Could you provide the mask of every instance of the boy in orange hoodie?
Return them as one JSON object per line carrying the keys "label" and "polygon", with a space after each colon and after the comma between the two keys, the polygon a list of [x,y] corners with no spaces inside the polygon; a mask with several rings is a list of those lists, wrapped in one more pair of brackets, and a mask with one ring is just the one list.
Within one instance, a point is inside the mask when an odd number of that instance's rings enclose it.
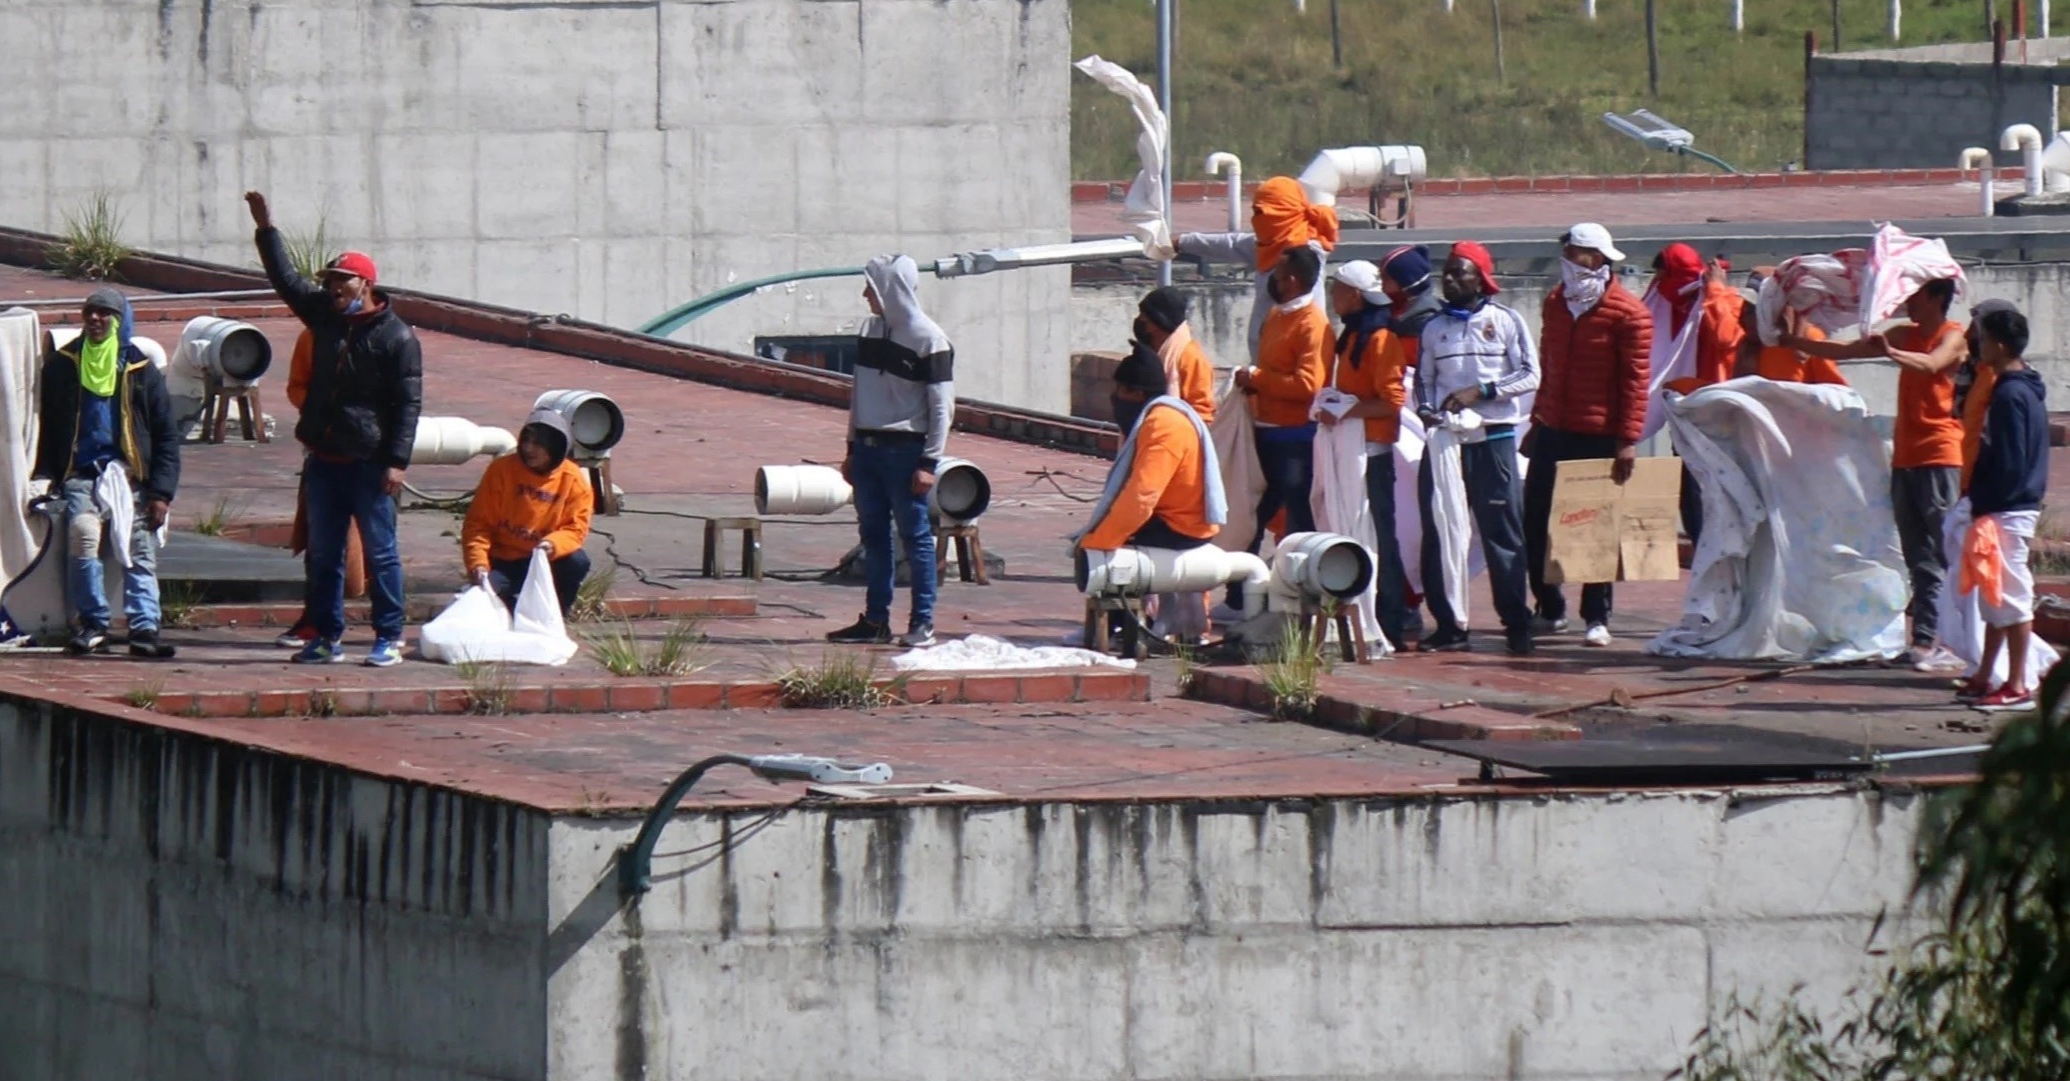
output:
{"label": "boy in orange hoodie", "polygon": [[572,435],[567,422],[557,411],[541,409],[533,411],[520,433],[517,452],[492,461],[479,484],[462,529],[462,546],[467,572],[473,583],[490,588],[513,609],[528,575],[533,550],[547,550],[562,614],[566,616],[591,565],[582,549],[590,530],[595,497],[583,470],[566,458]]}

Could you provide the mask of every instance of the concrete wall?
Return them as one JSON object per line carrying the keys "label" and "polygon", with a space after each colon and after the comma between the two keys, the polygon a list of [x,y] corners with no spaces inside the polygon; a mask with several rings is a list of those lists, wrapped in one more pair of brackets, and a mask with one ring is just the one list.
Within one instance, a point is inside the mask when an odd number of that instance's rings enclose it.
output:
{"label": "concrete wall", "polygon": [[[2070,51],[2070,41],[2029,42],[2029,63],[1992,64],[1990,43],[1884,50],[1813,57],[1806,68],[1806,168],[1819,169],[1953,167],[1965,147],[1980,146],[1992,149],[2002,164],[2019,164],[2018,153],[1997,151],[1999,133],[2014,122],[2032,124],[2048,139],[2057,128],[2056,87],[2070,82],[2070,72],[2052,66],[2057,57]],[[2015,42],[2009,59],[2018,55]]]}
{"label": "concrete wall", "polygon": [[9,701],[0,704],[0,1076],[15,1081],[151,1078],[161,1081],[253,1081],[406,1078],[412,1081],[511,1081],[544,1077],[542,954],[546,820],[506,806],[363,777],[221,744]]}
{"label": "concrete wall", "polygon": [[[284,227],[309,231],[323,215],[333,243],[370,250],[391,282],[527,309],[633,325],[724,285],[795,269],[859,264],[872,254],[902,249],[922,259],[987,246],[1068,240],[1069,9],[1066,0],[250,0],[149,4],[131,0],[13,0],[0,6],[0,39],[17,43],[9,108],[0,113],[0,222],[52,231],[97,187],[120,195],[131,245],[228,262],[253,262],[241,192],[266,189]],[[1068,399],[1065,271],[1047,269],[924,286],[925,295],[960,350],[959,384],[969,396],[1062,411]],[[836,279],[745,300],[685,331],[685,338],[746,353],[755,335],[850,330],[865,312],[857,279]]]}
{"label": "concrete wall", "polygon": [[[2063,314],[2070,311],[2070,263],[1968,267],[1970,299],[2000,298],[2012,301],[2028,316],[2032,335],[2029,359],[2047,383],[2051,404],[2070,402],[2070,323]],[[1215,280],[1185,284],[1192,297],[1191,325],[1219,370],[1247,364],[1247,339],[1252,293],[1249,281]],[[1081,352],[1119,349],[1126,343],[1139,298],[1151,287],[1141,283],[1082,284],[1073,289],[1071,305],[1072,349]],[[1843,362],[1843,373],[1864,397],[1872,413],[1895,415],[1897,369],[1884,361]],[[1504,274],[1502,301],[1515,307],[1536,335],[1542,304],[1551,283],[1546,279]],[[1635,291],[1645,288],[1645,275],[1630,275],[1623,282]],[[1966,307],[1957,305],[1954,317],[1966,320]]]}
{"label": "concrete wall", "polygon": [[1658,1079],[1677,1063],[1708,1011],[1733,990],[1778,992],[1802,980],[1817,999],[1833,998],[1867,962],[1861,948],[1878,911],[1903,905],[1914,800],[1828,788],[1733,797],[1717,793],[1411,801],[798,810],[747,836],[754,813],[681,817],[659,847],[695,856],[657,864],[657,887],[627,916],[608,913],[611,854],[632,835],[623,824],[562,820],[553,827],[552,935],[582,944],[551,978],[551,1077],[566,1081],[636,1076],[994,1081],[1078,1078]]}

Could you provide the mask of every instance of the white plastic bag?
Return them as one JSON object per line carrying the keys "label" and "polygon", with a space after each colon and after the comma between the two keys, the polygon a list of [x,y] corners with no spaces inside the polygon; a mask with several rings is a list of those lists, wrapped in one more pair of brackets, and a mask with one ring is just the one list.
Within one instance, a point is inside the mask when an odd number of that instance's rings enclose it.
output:
{"label": "white plastic bag", "polygon": [[420,632],[420,648],[427,659],[444,663],[511,663],[561,665],[573,657],[579,647],[569,636],[562,618],[547,552],[535,549],[513,616],[491,590],[481,586],[470,587]]}

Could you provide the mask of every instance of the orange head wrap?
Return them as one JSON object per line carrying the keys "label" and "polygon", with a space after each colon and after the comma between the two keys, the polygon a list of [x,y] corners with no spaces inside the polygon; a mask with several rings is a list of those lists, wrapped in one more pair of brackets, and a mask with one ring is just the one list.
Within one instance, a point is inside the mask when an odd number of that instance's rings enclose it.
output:
{"label": "orange head wrap", "polygon": [[1316,241],[1326,252],[1334,249],[1339,233],[1338,221],[1333,208],[1311,204],[1299,182],[1291,177],[1279,176],[1267,180],[1258,187],[1253,196],[1253,229],[1256,239],[1257,269],[1262,272],[1272,270],[1286,249]]}

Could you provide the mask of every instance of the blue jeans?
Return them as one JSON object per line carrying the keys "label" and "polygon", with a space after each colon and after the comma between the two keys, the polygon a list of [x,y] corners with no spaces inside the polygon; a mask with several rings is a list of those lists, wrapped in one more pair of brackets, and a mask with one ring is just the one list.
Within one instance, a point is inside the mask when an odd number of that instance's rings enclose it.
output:
{"label": "blue jeans", "polygon": [[1376,615],[1382,628],[1397,646],[1413,637],[1421,624],[1420,618],[1407,604],[1409,586],[1396,528],[1396,459],[1392,447],[1382,452],[1369,454],[1366,459],[1366,492],[1376,537]]}
{"label": "blue jeans", "polygon": [[897,568],[892,547],[894,524],[909,565],[912,600],[910,627],[932,624],[936,592],[935,545],[927,498],[912,493],[912,476],[919,468],[924,449],[919,441],[883,440],[859,434],[850,449],[850,468],[860,539],[864,550],[867,585],[864,618],[875,625],[888,626]]}
{"label": "blue jeans", "polygon": [[[110,626],[111,614],[105,591],[105,573],[102,556],[105,521],[94,501],[95,479],[80,477],[65,480],[61,489],[65,507],[66,575],[69,598],[82,626],[104,631]],[[156,542],[145,522],[144,510],[139,499],[129,542],[132,565],[124,570],[123,601],[130,633],[158,630],[161,620],[159,588],[155,573]]]}
{"label": "blue jeans", "polygon": [[[559,560],[550,560],[549,565],[562,616],[567,616],[577,598],[579,588],[591,571],[591,561],[583,550],[577,549]],[[510,608],[514,610],[520,593],[529,576],[531,556],[507,561],[490,560],[489,579],[491,590]]]}
{"label": "blue jeans", "polygon": [[307,616],[321,637],[335,641],[344,635],[344,564],[348,531],[357,518],[368,563],[373,625],[378,639],[401,640],[404,624],[404,579],[397,543],[396,502],[382,490],[386,467],[369,462],[331,463],[311,457],[304,462],[304,482],[307,500],[308,550]]}

